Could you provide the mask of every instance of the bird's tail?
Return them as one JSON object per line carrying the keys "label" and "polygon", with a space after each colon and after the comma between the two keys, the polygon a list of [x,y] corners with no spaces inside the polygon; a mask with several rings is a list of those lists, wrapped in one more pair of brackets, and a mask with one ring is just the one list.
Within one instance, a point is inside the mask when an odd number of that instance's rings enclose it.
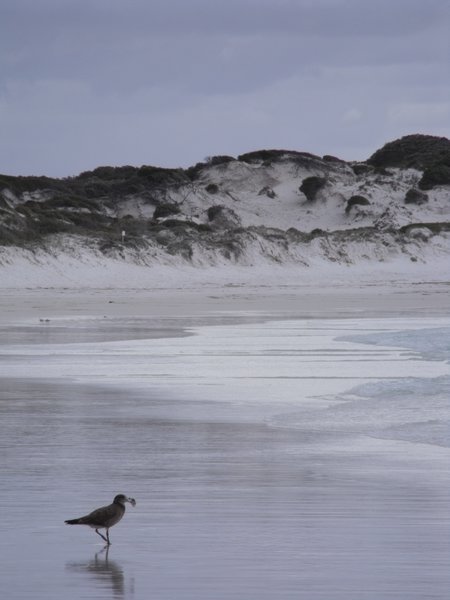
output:
{"label": "bird's tail", "polygon": [[78,519],[66,520],[65,523],[71,525],[80,524],[81,520],[82,519],[76,518]]}

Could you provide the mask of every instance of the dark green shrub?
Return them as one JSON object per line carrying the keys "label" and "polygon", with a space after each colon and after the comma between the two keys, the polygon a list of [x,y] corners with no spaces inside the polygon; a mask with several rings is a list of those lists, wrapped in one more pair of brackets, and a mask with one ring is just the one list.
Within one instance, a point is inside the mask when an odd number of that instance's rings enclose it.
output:
{"label": "dark green shrub", "polygon": [[38,221],[34,221],[28,224],[31,226],[29,228],[32,232],[40,237],[41,236],[58,233],[71,231],[73,229],[72,224],[65,221],[59,218],[49,215],[45,218],[42,218]]}
{"label": "dark green shrub", "polygon": [[195,224],[196,227],[198,231],[208,233],[214,230],[212,228],[209,224],[205,224],[201,223],[199,224]]}
{"label": "dark green shrub", "polygon": [[113,220],[105,215],[71,211],[67,212],[61,211],[57,214],[67,222],[71,222],[76,228],[82,231],[86,230],[95,231],[101,231],[107,228]]}
{"label": "dark green shrub", "polygon": [[374,169],[370,166],[364,163],[358,163],[353,165],[352,164],[352,169],[355,174],[355,175],[359,176],[360,175],[364,175],[368,173]]}
{"label": "dark green shrub", "polygon": [[324,162],[333,163],[339,163],[341,164],[347,162],[345,161],[332,155],[325,155],[323,156],[323,160]]}
{"label": "dark green shrub", "polygon": [[449,159],[449,164],[443,163],[438,163],[428,167],[425,169],[422,177],[419,183],[419,188],[422,190],[428,190],[432,189],[435,185],[450,185],[450,157]]}
{"label": "dark green shrub", "polygon": [[215,194],[218,193],[219,189],[218,185],[213,183],[209,183],[205,188],[206,191],[211,194]]}
{"label": "dark green shrub", "polygon": [[273,149],[269,150],[261,150],[245,153],[238,156],[238,160],[242,162],[250,163],[264,161],[271,161],[276,160],[286,155],[289,152],[286,150],[280,150]]}
{"label": "dark green shrub", "polygon": [[376,166],[374,169],[374,173],[377,175],[385,176],[389,176],[392,174],[383,166]]}
{"label": "dark green shrub", "polygon": [[165,218],[169,216],[178,214],[181,212],[179,206],[175,204],[171,203],[162,203],[157,206],[154,212],[153,217],[155,219],[161,218]]}
{"label": "dark green shrub", "polygon": [[322,160],[318,156],[311,154],[311,153],[279,149],[266,149],[264,150],[259,150],[243,154],[238,156],[238,161],[249,163],[260,162],[264,162],[267,164],[283,159],[288,158],[295,161],[296,160],[302,164],[304,158],[312,158]]}
{"label": "dark green shrub", "polygon": [[93,170],[80,173],[77,177],[73,178],[73,180],[82,179],[88,179],[95,178],[101,180],[107,181],[121,179],[126,179],[131,177],[137,173],[138,168],[132,166],[127,165],[118,167],[108,166],[100,166]]}
{"label": "dark green shrub", "polygon": [[372,165],[379,167],[395,167],[424,169],[437,163],[446,162],[444,159],[450,155],[450,141],[446,138],[420,134],[409,135],[388,143],[378,150],[369,158],[367,162]]}
{"label": "dark green shrub", "polygon": [[218,205],[214,206],[211,206],[207,211],[208,221],[212,221],[223,212],[224,208],[222,205]]}
{"label": "dark green shrub", "polygon": [[[72,209],[76,210],[85,209],[96,212],[101,210],[99,205],[94,200],[77,196],[65,196],[57,195],[52,198],[40,203],[33,203],[34,207],[41,207],[41,210],[54,209]],[[31,205],[30,200],[24,204]]]}
{"label": "dark green shrub", "polygon": [[352,208],[353,207],[358,205],[363,206],[370,205],[370,203],[368,199],[363,196],[359,195],[353,195],[347,202],[345,210],[346,214],[348,214]]}
{"label": "dark green shrub", "polygon": [[236,160],[234,157],[225,155],[219,155],[215,156],[212,156],[207,158],[207,165],[211,166],[215,166],[232,162]]}
{"label": "dark green shrub", "polygon": [[64,184],[62,184],[60,180],[50,178],[43,176],[16,176],[18,177],[0,175],[0,188],[5,187],[11,189],[14,193],[19,194],[26,192],[30,192],[38,190],[57,189],[64,189]]}
{"label": "dark green shrub", "polygon": [[412,230],[419,228],[426,228],[430,230],[434,234],[439,234],[442,232],[450,232],[450,222],[441,222],[423,223],[418,223],[410,224],[400,227],[399,230],[402,233],[408,233]]}
{"label": "dark green shrub", "polygon": [[311,238],[318,237],[326,236],[327,234],[328,233],[324,230],[319,228],[314,228],[310,233]]}
{"label": "dark green shrub", "polygon": [[211,231],[211,226],[203,224],[199,224],[193,221],[178,219],[174,218],[172,219],[168,219],[163,222],[164,227],[171,229],[177,229],[181,231],[185,231],[193,229],[199,231]]}
{"label": "dark green shrub", "polygon": [[182,169],[171,169],[144,165],[138,169],[138,175],[148,183],[154,186],[173,185],[178,184],[180,185],[187,182],[187,177],[185,173]]}
{"label": "dark green shrub", "polygon": [[121,234],[122,231],[125,231],[125,239],[127,239],[131,236],[143,236],[147,232],[148,228],[148,221],[144,219],[137,219],[131,215],[126,215],[117,221],[117,223],[114,223],[114,226],[117,231],[117,235]]}
{"label": "dark green shrub", "polygon": [[185,174],[187,178],[191,181],[195,181],[199,176],[202,171],[203,170],[208,167],[207,163],[203,162],[199,162],[192,166],[190,167],[185,170]]}
{"label": "dark green shrub", "polygon": [[146,188],[142,181],[136,176],[133,178],[115,182],[113,186],[111,186],[111,194],[118,196],[120,196],[136,194],[143,191]]}
{"label": "dark green shrub", "polygon": [[404,202],[407,204],[414,204],[419,205],[428,202],[428,195],[422,191],[414,188],[412,188],[406,193]]}
{"label": "dark green shrub", "polygon": [[326,179],[322,177],[316,176],[311,176],[304,179],[299,189],[306,196],[307,200],[311,202],[315,200],[318,192],[321,189],[326,185]]}
{"label": "dark green shrub", "polygon": [[89,198],[97,198],[108,195],[110,193],[111,187],[104,182],[100,181],[93,181],[85,184],[84,191],[85,195]]}

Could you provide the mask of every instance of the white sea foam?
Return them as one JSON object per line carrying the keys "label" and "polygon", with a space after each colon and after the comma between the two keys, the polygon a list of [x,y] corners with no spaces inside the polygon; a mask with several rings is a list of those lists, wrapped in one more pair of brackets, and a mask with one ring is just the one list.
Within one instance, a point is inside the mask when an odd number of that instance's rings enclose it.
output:
{"label": "white sea foam", "polygon": [[449,418],[448,395],[448,318],[396,319],[298,320],[196,328],[189,330],[196,335],[181,338],[139,339],[127,341],[3,346],[0,377],[63,378],[136,390],[157,389],[187,402],[187,414],[192,400],[231,407],[222,411],[234,420],[261,419],[274,425],[326,432],[347,432],[448,445],[445,428]]}
{"label": "white sea foam", "polygon": [[[360,434],[381,438],[450,447],[450,378],[449,374],[450,348],[448,343],[450,330],[448,326],[425,328],[426,318],[422,323],[416,322],[416,328],[401,329],[338,337],[337,342],[362,344],[361,355],[376,364],[376,354],[368,354],[364,347],[375,346],[387,359],[384,376],[364,383],[342,393],[336,394],[335,402],[322,411],[310,410],[289,416],[288,425],[305,429],[326,430],[334,432]],[[398,358],[412,366],[410,373],[400,372]],[[287,417],[283,416],[276,419],[277,424],[285,424]],[[440,366],[433,376],[430,366],[434,364]],[[402,325],[391,321],[387,326]]]}
{"label": "white sea foam", "polygon": [[346,418],[361,423],[366,422],[369,414],[372,422],[368,433],[381,438],[394,439],[431,444],[450,447],[450,376],[448,366],[450,362],[450,327],[430,328],[425,328],[376,333],[340,338],[343,340],[354,341],[377,346],[388,346],[401,348],[413,358],[418,355],[429,361],[435,361],[447,365],[447,374],[434,378],[422,378],[419,372],[413,377],[368,383],[355,388],[346,396],[341,397],[350,400],[340,407],[341,412],[346,414]]}

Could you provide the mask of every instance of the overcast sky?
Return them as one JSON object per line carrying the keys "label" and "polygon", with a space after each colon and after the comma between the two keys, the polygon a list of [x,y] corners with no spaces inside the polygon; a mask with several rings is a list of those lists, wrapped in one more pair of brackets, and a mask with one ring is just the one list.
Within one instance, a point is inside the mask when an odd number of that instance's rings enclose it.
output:
{"label": "overcast sky", "polygon": [[386,142],[406,134],[418,132],[450,137],[450,0],[0,0],[0,173],[69,176],[100,165],[147,164],[184,168],[215,154],[234,155],[261,148],[285,148],[339,156],[345,159],[364,159]]}

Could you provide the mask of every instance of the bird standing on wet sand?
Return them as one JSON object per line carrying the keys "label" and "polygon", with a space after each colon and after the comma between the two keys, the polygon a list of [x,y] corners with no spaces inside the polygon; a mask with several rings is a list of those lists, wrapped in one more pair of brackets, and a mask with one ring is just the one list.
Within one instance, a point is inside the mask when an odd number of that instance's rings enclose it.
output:
{"label": "bird standing on wet sand", "polygon": [[[85,516],[75,519],[65,521],[66,524],[73,525],[86,525],[94,529],[99,536],[106,542],[108,546],[111,545],[109,537],[109,528],[116,524],[121,520],[125,513],[125,505],[128,501],[133,507],[137,504],[134,498],[129,498],[122,494],[120,494],[115,496],[112,504],[97,509]],[[103,534],[99,532],[99,529],[106,529],[106,538]]]}

